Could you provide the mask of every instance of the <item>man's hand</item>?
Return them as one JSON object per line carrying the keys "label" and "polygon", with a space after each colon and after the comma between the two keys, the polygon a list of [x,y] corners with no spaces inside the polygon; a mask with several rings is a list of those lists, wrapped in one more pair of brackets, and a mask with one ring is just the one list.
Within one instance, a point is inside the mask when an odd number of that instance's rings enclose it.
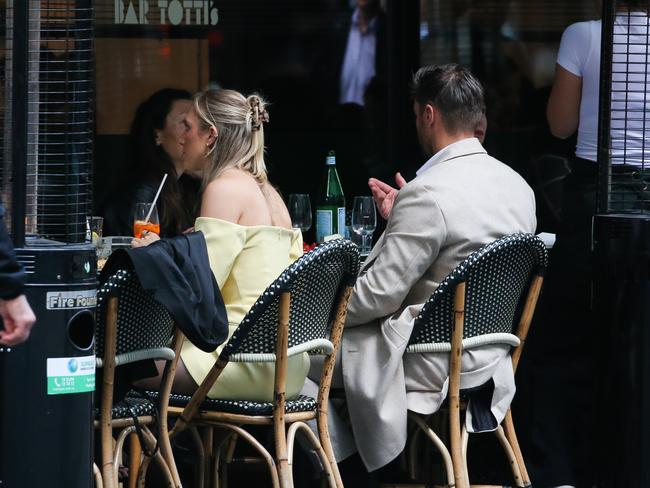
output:
{"label": "man's hand", "polygon": [[395,176],[395,181],[398,188],[394,188],[378,179],[370,178],[368,184],[374,198],[378,211],[383,218],[387,220],[389,217],[396,197],[399,190],[407,183],[398,171]]}
{"label": "man's hand", "polygon": [[0,314],[4,323],[4,330],[0,332],[0,344],[8,346],[15,346],[25,341],[29,337],[31,329],[36,319],[34,314],[24,294],[13,299],[7,300],[0,299]]}

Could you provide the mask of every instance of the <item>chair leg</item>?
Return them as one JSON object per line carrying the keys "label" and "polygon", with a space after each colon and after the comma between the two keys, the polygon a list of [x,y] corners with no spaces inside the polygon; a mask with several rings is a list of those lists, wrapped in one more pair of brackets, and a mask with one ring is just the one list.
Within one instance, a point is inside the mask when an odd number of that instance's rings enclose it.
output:
{"label": "chair leg", "polygon": [[192,425],[189,430],[196,449],[198,465],[195,471],[197,478],[197,488],[206,488],[205,481],[205,465],[206,461],[205,452],[203,447],[203,443],[196,427]]}
{"label": "chair leg", "polygon": [[135,432],[130,434],[129,445],[129,477],[128,482],[129,488],[137,488],[137,475],[139,471],[140,467],[140,461],[142,449],[137,435]]}
{"label": "chair leg", "polygon": [[235,425],[218,422],[211,422],[210,426],[213,426],[228,429],[237,434],[241,438],[247,442],[258,451],[266,463],[271,477],[272,488],[280,488],[280,483],[278,470],[277,470],[275,461],[268,451],[248,432],[244,429]]}
{"label": "chair leg", "polygon": [[211,479],[212,477],[212,488],[220,488],[219,467],[221,461],[222,455],[221,451],[219,449],[215,449],[214,462],[212,468]]}
{"label": "chair leg", "polygon": [[221,485],[221,481],[219,477],[219,467],[221,463],[222,457],[223,459],[222,446],[229,441],[233,434],[225,429],[222,429],[216,432],[212,428],[212,444],[211,448],[213,453],[213,459],[210,467],[211,471],[210,475],[212,480],[211,488],[219,488]]}
{"label": "chair leg", "polygon": [[103,488],[103,482],[101,474],[101,471],[95,463],[93,463],[93,469],[95,485],[95,488]]}
{"label": "chair leg", "polygon": [[106,319],[104,353],[104,365],[102,373],[102,392],[100,408],[100,429],[101,451],[101,467],[103,482],[106,488],[117,488],[117,479],[114,475],[113,457],[112,416],[113,395],[115,364],[117,317],[118,301],[117,297],[110,297],[107,304]]}
{"label": "chair leg", "polygon": [[327,417],[327,411],[320,411],[318,414],[317,424],[320,444],[328,460],[331,472],[334,478],[335,486],[338,488],[343,488],[343,483],[334,454],[329,433],[329,429]]}
{"label": "chair leg", "polygon": [[[119,467],[121,463],[123,446],[127,437],[135,432],[135,426],[130,426],[125,428],[119,433],[117,438],[115,441],[115,446],[113,452],[113,471],[114,479],[117,480],[118,479]],[[129,478],[131,478],[131,470],[129,473]],[[132,473],[137,474],[137,469]]]}
{"label": "chair leg", "polygon": [[293,485],[292,471],[293,461],[293,451],[295,436],[299,429],[304,433],[309,442],[315,450],[318,456],[323,469],[325,473],[328,485],[332,488],[337,488],[337,483],[333,472],[331,468],[330,459],[326,454],[319,440],[306,423],[299,421],[291,424],[287,433],[288,459],[289,471],[291,475],[291,484]]}
{"label": "chair leg", "polygon": [[166,462],[171,472],[175,488],[181,488],[182,486],[180,478],[171,446],[171,443],[166,422],[164,422],[164,425],[158,425],[158,434],[159,444],[162,455]]}
{"label": "chair leg", "polygon": [[[153,458],[161,469],[166,481],[166,488],[174,488],[175,484],[170,470],[164,458],[159,450],[158,451]],[[144,488],[147,471],[152,458],[145,455],[138,474],[138,488]],[[146,426],[143,426],[141,432],[149,450],[154,450],[156,443],[156,438]]]}
{"label": "chair leg", "polygon": [[238,439],[238,434],[232,434],[228,439],[228,444],[224,456],[221,457],[220,475],[222,480],[221,488],[228,488],[228,465],[232,463],[233,458]]}
{"label": "chair leg", "polygon": [[502,426],[500,426],[495,430],[495,434],[505,453],[507,457],[512,471],[514,482],[517,487],[523,487],[524,485],[522,479],[521,473],[513,450],[504,433]]}
{"label": "chair leg", "polygon": [[530,487],[531,483],[529,475],[526,468],[525,463],[518,441],[512,417],[511,411],[509,408],[502,424],[506,436],[511,446],[521,473],[523,485],[525,487]]}
{"label": "chair leg", "polygon": [[424,419],[419,415],[409,411],[408,413],[409,417],[414,421],[427,436],[437,448],[444,462],[447,476],[447,482],[450,487],[454,487],[455,483],[454,468],[452,458],[448,450],[445,445],[435,432],[429,427]]}
{"label": "chair leg", "polygon": [[418,462],[416,454],[418,445],[419,445],[418,441],[420,437],[422,431],[416,425],[409,439],[408,455],[409,475],[411,479],[417,479],[418,473]]}
{"label": "chair leg", "polygon": [[466,476],[466,472],[464,460],[462,453],[461,426],[460,413],[460,405],[454,402],[453,396],[449,401],[449,427],[450,437],[451,455],[455,480],[455,484],[457,488],[470,488],[469,480]]}
{"label": "chair leg", "polygon": [[101,430],[101,441],[102,445],[101,460],[101,471],[103,483],[106,488],[117,488],[117,476],[113,456],[114,452],[115,440],[112,436],[112,429],[109,429],[107,433],[102,425]]}
{"label": "chair leg", "polygon": [[468,464],[467,459],[468,443],[469,435],[467,431],[466,425],[463,423],[461,434],[462,446],[462,455],[464,475],[467,481],[469,479]]}
{"label": "chair leg", "polygon": [[203,447],[205,454],[204,479],[206,487],[212,487],[212,470],[214,461],[213,440],[214,429],[210,426],[204,426],[202,430],[202,435],[201,435]]}
{"label": "chair leg", "polygon": [[464,323],[465,293],[465,283],[461,282],[456,285],[454,296],[454,324],[452,332],[451,349],[449,361],[449,389],[448,394],[449,428],[451,452],[456,486],[458,488],[469,488],[469,481],[466,477],[462,453],[461,432],[460,378],[463,346],[462,342]]}

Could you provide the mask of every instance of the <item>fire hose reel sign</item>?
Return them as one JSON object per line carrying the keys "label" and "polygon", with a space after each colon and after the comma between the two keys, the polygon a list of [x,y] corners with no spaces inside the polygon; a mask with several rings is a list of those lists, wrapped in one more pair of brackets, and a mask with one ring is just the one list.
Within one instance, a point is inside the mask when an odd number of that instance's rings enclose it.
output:
{"label": "fire hose reel sign", "polygon": [[51,310],[61,310],[78,309],[96,307],[97,298],[96,297],[96,289],[90,290],[66,291],[48,292],[46,295],[46,309]]}

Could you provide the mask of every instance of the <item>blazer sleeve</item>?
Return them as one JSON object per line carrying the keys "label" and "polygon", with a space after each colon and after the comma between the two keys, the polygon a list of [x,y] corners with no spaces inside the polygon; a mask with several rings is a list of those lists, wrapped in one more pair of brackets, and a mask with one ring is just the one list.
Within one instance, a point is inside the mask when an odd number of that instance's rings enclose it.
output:
{"label": "blazer sleeve", "polygon": [[4,221],[4,208],[0,207],[0,299],[12,299],[22,294],[24,286],[25,277],[23,269],[16,259],[12,243],[9,237]]}
{"label": "blazer sleeve", "polygon": [[383,237],[384,243],[373,263],[357,280],[348,307],[345,327],[364,324],[376,319],[392,315],[400,309],[404,300],[413,286],[425,273],[436,259],[442,245],[446,239],[447,230],[442,212],[431,190],[421,185],[416,185],[414,181],[401,189],[396,200]]}

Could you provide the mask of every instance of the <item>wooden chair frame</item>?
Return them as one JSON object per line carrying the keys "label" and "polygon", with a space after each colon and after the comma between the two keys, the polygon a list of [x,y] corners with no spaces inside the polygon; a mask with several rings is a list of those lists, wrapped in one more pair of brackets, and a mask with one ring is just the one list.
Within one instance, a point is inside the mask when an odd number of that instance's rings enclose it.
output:
{"label": "wooden chair frame", "polygon": [[[129,418],[123,419],[113,419],[112,415],[114,383],[115,379],[118,306],[118,297],[110,296],[107,301],[102,378],[102,398],[100,408],[100,420],[95,422],[95,427],[99,429],[101,442],[101,462],[100,473],[95,472],[96,478],[106,488],[117,488],[119,459],[123,445],[128,436],[136,440],[134,420]],[[160,408],[157,429],[157,437],[160,450],[154,457],[163,472],[168,487],[180,488],[181,484],[171,447],[168,431],[168,404],[178,360],[184,336],[176,327],[172,344],[175,355],[174,359],[166,363],[160,389]],[[135,486],[136,478],[138,487],[144,487],[146,473],[150,460],[146,455],[141,462],[134,454],[130,467],[130,486]],[[138,416],[138,421],[141,427],[144,439],[149,449],[153,449],[156,443],[156,438],[149,428],[155,420],[150,416]],[[121,429],[116,439],[112,436],[115,429]],[[131,443],[136,452],[140,443]]]}
{"label": "wooden chair frame", "polygon": [[[443,442],[426,422],[427,417],[409,411],[409,417],[432,442],[442,456],[449,487],[470,488],[466,455],[467,451],[468,433],[461,423],[461,416],[466,406],[460,397],[460,385],[461,359],[463,348],[462,342],[465,316],[465,282],[460,282],[454,287],[454,322],[452,334],[450,358],[449,362],[450,368],[448,400],[450,452]],[[502,423],[494,432],[506,454],[510,465],[516,487],[530,487],[531,483],[518,442],[510,409],[509,408]],[[513,374],[517,368],[529,330],[544,278],[536,273],[532,279],[526,296],[526,300],[519,321],[516,334],[521,343],[513,349],[511,354]],[[412,458],[415,447],[413,442],[410,449]]]}
{"label": "wooden chair frame", "polygon": [[[282,293],[280,300],[276,346],[273,416],[253,416],[200,410],[200,405],[205,399],[208,392],[228,363],[228,360],[218,359],[185,408],[169,407],[170,414],[179,416],[169,436],[173,438],[190,425],[224,428],[232,433],[213,441],[205,454],[215,465],[214,474],[209,467],[203,467],[202,477],[209,483],[210,478],[218,476],[219,452],[223,444],[232,437],[233,433],[244,439],[260,453],[269,469],[273,487],[289,488],[293,486],[292,468],[294,439],[298,431],[302,431],[318,455],[326,475],[329,486],[339,488],[343,487],[330,440],[327,419],[329,393],[336,355],[339,349],[347,308],[347,304],[352,291],[352,286],[346,285],[341,293],[330,335],[333,351],[326,356],[319,384],[319,390],[316,411],[309,412],[285,413],[289,317],[291,296],[289,291]],[[242,425],[273,425],[275,452],[274,457],[242,427]],[[316,419],[319,437],[316,437],[305,422]],[[214,487],[219,482],[215,478]],[[229,450],[233,448],[231,443]]]}

